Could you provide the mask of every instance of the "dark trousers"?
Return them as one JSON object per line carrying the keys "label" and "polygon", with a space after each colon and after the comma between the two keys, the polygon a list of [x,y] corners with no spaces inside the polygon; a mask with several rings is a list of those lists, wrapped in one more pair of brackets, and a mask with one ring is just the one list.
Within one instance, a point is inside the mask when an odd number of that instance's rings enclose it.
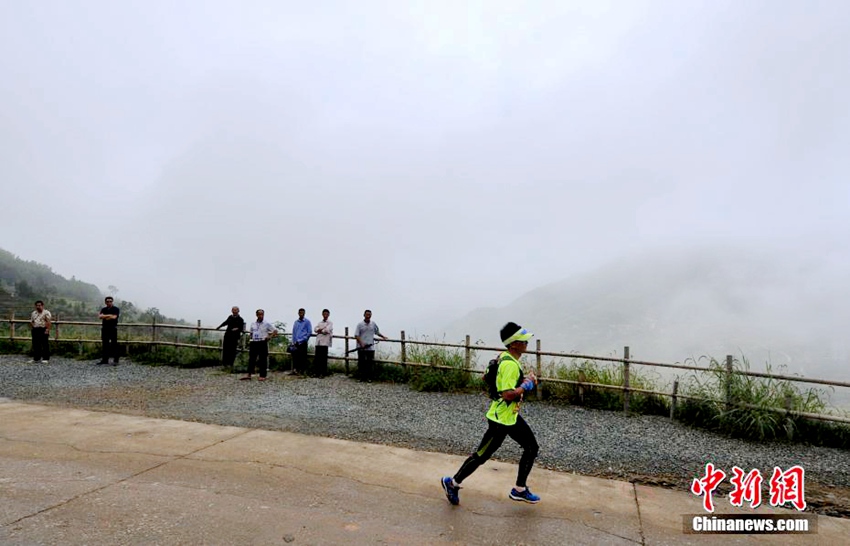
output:
{"label": "dark trousers", "polygon": [[259,375],[264,378],[267,376],[268,362],[268,343],[267,339],[262,341],[251,341],[249,348],[248,374],[254,374],[255,366],[259,366]]}
{"label": "dark trousers", "polygon": [[234,336],[232,337],[224,336],[222,350],[222,366],[232,368],[234,364],[237,352],[239,337]]}
{"label": "dark trousers", "polygon": [[522,417],[518,416],[516,424],[512,425],[505,425],[488,420],[488,428],[476,452],[470,455],[460,468],[454,477],[455,482],[460,483],[491,457],[502,444],[505,438],[509,436],[521,446],[523,450],[519,464],[516,485],[525,488],[527,479],[539,450],[538,444],[532,430]]}
{"label": "dark trousers", "polygon": [[101,362],[107,363],[111,356],[117,364],[119,360],[118,343],[118,339],[117,328],[106,328],[102,330],[101,340],[102,338],[102,355]]}
{"label": "dark trousers", "polygon": [[328,346],[316,345],[312,370],[312,374],[321,377],[328,375]]}
{"label": "dark trousers", "polygon": [[32,344],[33,360],[39,361],[43,359],[48,361],[50,357],[49,342],[49,335],[45,327],[34,327],[31,332],[32,336]]}
{"label": "dark trousers", "polygon": [[375,350],[370,350],[358,349],[358,376],[361,381],[368,381],[372,379],[374,366],[374,360]]}
{"label": "dark trousers", "polygon": [[296,344],[296,349],[292,356],[293,366],[293,370],[297,373],[301,374],[305,373],[308,366],[308,343],[306,341]]}

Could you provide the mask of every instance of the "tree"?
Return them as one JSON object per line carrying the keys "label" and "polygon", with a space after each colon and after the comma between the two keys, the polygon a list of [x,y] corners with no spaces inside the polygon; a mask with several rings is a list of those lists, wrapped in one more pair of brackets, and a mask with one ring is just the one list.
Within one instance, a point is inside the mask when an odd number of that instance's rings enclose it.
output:
{"label": "tree", "polygon": [[15,283],[15,294],[16,298],[25,299],[31,299],[35,297],[34,291],[30,285],[26,280],[20,280]]}
{"label": "tree", "polygon": [[164,317],[161,314],[158,308],[152,307],[144,311],[140,316],[140,320],[147,321],[151,321],[155,320],[159,323],[162,322]]}

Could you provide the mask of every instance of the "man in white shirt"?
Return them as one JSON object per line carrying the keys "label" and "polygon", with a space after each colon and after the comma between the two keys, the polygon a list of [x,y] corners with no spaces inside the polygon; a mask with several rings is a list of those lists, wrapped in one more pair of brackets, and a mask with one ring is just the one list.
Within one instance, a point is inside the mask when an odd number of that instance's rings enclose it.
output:
{"label": "man in white shirt", "polygon": [[316,342],[314,359],[313,364],[313,374],[320,377],[328,375],[327,367],[328,363],[328,348],[332,346],[333,324],[329,319],[330,312],[327,308],[322,311],[322,321],[315,326],[314,331],[316,334]]}
{"label": "man in white shirt", "polygon": [[41,362],[43,358],[44,363],[49,363],[50,354],[49,347],[49,339],[52,317],[50,311],[44,309],[44,305],[43,301],[39,300],[35,302],[35,310],[32,312],[30,325],[32,338],[33,363]]}
{"label": "man in white shirt", "polygon": [[276,337],[278,333],[276,329],[271,323],[264,320],[264,310],[258,309],[256,313],[257,320],[251,324],[250,329],[251,339],[250,337],[248,370],[246,375],[240,378],[240,380],[250,380],[254,371],[256,365],[259,365],[259,381],[265,381],[267,377],[268,359],[268,343],[269,339]]}

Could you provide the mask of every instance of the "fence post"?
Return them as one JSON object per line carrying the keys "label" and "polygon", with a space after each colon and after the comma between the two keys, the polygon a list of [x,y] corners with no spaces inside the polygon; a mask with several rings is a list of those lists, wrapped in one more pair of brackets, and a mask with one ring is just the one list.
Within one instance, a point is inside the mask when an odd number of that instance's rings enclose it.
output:
{"label": "fence post", "polygon": [[733,359],[732,355],[727,355],[726,360],[726,371],[725,378],[726,376],[725,400],[726,412],[730,411],[732,408],[732,387],[731,383],[732,379],[733,363]]}
{"label": "fence post", "polygon": [[[57,313],[55,322],[54,326],[54,341],[58,342],[60,340],[59,329],[59,313]],[[49,340],[49,335],[48,337],[48,342]]]}
{"label": "fence post", "polygon": [[542,372],[542,366],[541,345],[541,340],[537,338],[536,343],[536,375],[538,379],[538,383],[536,391],[537,400],[542,400],[542,386],[541,382]]}
{"label": "fence post", "polygon": [[624,360],[623,375],[624,413],[629,414],[630,398],[630,393],[629,389],[630,385],[630,367],[629,363],[630,355],[630,350],[629,346],[624,346]]}
{"label": "fence post", "polygon": [[469,371],[471,361],[470,334],[465,336],[465,345],[464,368]]}
{"label": "fence post", "polygon": [[349,376],[349,366],[350,362],[349,351],[349,327],[346,326],[344,331],[345,337],[345,374]]}
{"label": "fence post", "polygon": [[197,321],[197,347],[200,348],[201,346],[201,321],[199,318]]}
{"label": "fence post", "polygon": [[785,428],[787,437],[789,441],[793,439],[794,427],[792,418],[790,414],[792,403],[792,397],[790,393],[786,393],[784,397],[784,409],[786,410],[785,423]]}
{"label": "fence post", "polygon": [[584,406],[584,384],[586,381],[586,375],[584,371],[580,369],[578,373],[578,379],[579,383],[578,387],[579,403]]}
{"label": "fence post", "polygon": [[673,390],[671,400],[670,415],[670,419],[674,419],[677,407],[677,397],[679,382],[677,378],[673,384]]}
{"label": "fence post", "polygon": [[152,345],[154,356],[156,359],[157,351],[157,337],[156,333],[157,329],[156,320],[156,315],[154,314],[152,321]]}
{"label": "fence post", "polygon": [[400,334],[401,354],[401,359],[402,363],[407,363],[406,344],[406,335],[403,329]]}
{"label": "fence post", "polygon": [[9,322],[10,324],[10,338],[9,336],[10,341],[14,341],[15,325],[15,315],[14,311],[11,311],[10,316]]}

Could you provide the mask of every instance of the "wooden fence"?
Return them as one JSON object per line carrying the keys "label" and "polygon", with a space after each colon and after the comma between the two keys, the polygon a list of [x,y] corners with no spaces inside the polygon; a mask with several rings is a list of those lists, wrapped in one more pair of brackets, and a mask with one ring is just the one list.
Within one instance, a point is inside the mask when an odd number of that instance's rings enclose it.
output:
{"label": "wooden fence", "polygon": [[[583,388],[595,388],[622,391],[624,413],[629,413],[631,393],[639,393],[671,398],[670,417],[674,413],[679,400],[710,401],[706,399],[678,393],[678,380],[674,381],[672,393],[637,388],[630,386],[630,374],[633,366],[643,366],[691,371],[701,373],[716,373],[707,367],[636,360],[630,359],[630,347],[625,346],[622,358],[559,352],[543,351],[539,338],[534,349],[525,353],[534,360],[535,373],[541,383],[573,385]],[[119,342],[141,345],[184,347],[200,350],[221,351],[221,338],[209,343],[206,333],[224,333],[212,327],[203,327],[199,319],[196,326],[158,323],[154,320],[150,323],[121,323],[119,330],[125,332],[124,340],[119,336]],[[801,412],[791,409],[791,396],[786,396],[783,408],[762,407],[734,401],[731,392],[731,377],[735,375],[764,378],[826,386],[850,388],[850,382],[845,382],[770,373],[733,370],[733,355],[727,355],[725,362],[725,403],[727,410],[735,407],[773,411],[792,416],[850,424],[850,418],[833,414]],[[622,366],[623,385],[614,385],[546,377],[543,373],[543,357],[548,357],[618,363]],[[470,344],[470,335],[465,336],[465,344],[456,344],[406,339],[405,331],[401,331],[399,339],[388,339],[384,343],[399,344],[399,360],[375,359],[375,362],[409,367],[454,370],[459,368],[450,366],[408,361],[408,347],[415,345],[463,350],[464,360],[463,372],[480,373],[484,371],[473,366],[472,357],[473,352],[501,352],[505,348]],[[100,328],[101,322],[59,320],[58,315],[53,321],[52,338],[55,343],[101,343],[101,339],[81,336],[83,329]],[[343,356],[328,355],[330,360],[343,361],[348,374],[352,357],[354,337],[350,335],[349,328],[345,326],[344,335],[333,335],[335,339],[343,339],[345,352]],[[17,336],[16,325],[29,325],[29,320],[16,319],[13,312],[8,319],[10,341],[28,341],[30,336]],[[193,333],[194,344],[184,341],[170,341],[161,337],[163,332],[168,329]],[[130,329],[149,329],[149,339],[129,339]],[[62,326],[79,326],[77,337],[61,337]],[[269,355],[289,355],[284,351],[270,350]],[[536,391],[541,396],[539,387]]]}

